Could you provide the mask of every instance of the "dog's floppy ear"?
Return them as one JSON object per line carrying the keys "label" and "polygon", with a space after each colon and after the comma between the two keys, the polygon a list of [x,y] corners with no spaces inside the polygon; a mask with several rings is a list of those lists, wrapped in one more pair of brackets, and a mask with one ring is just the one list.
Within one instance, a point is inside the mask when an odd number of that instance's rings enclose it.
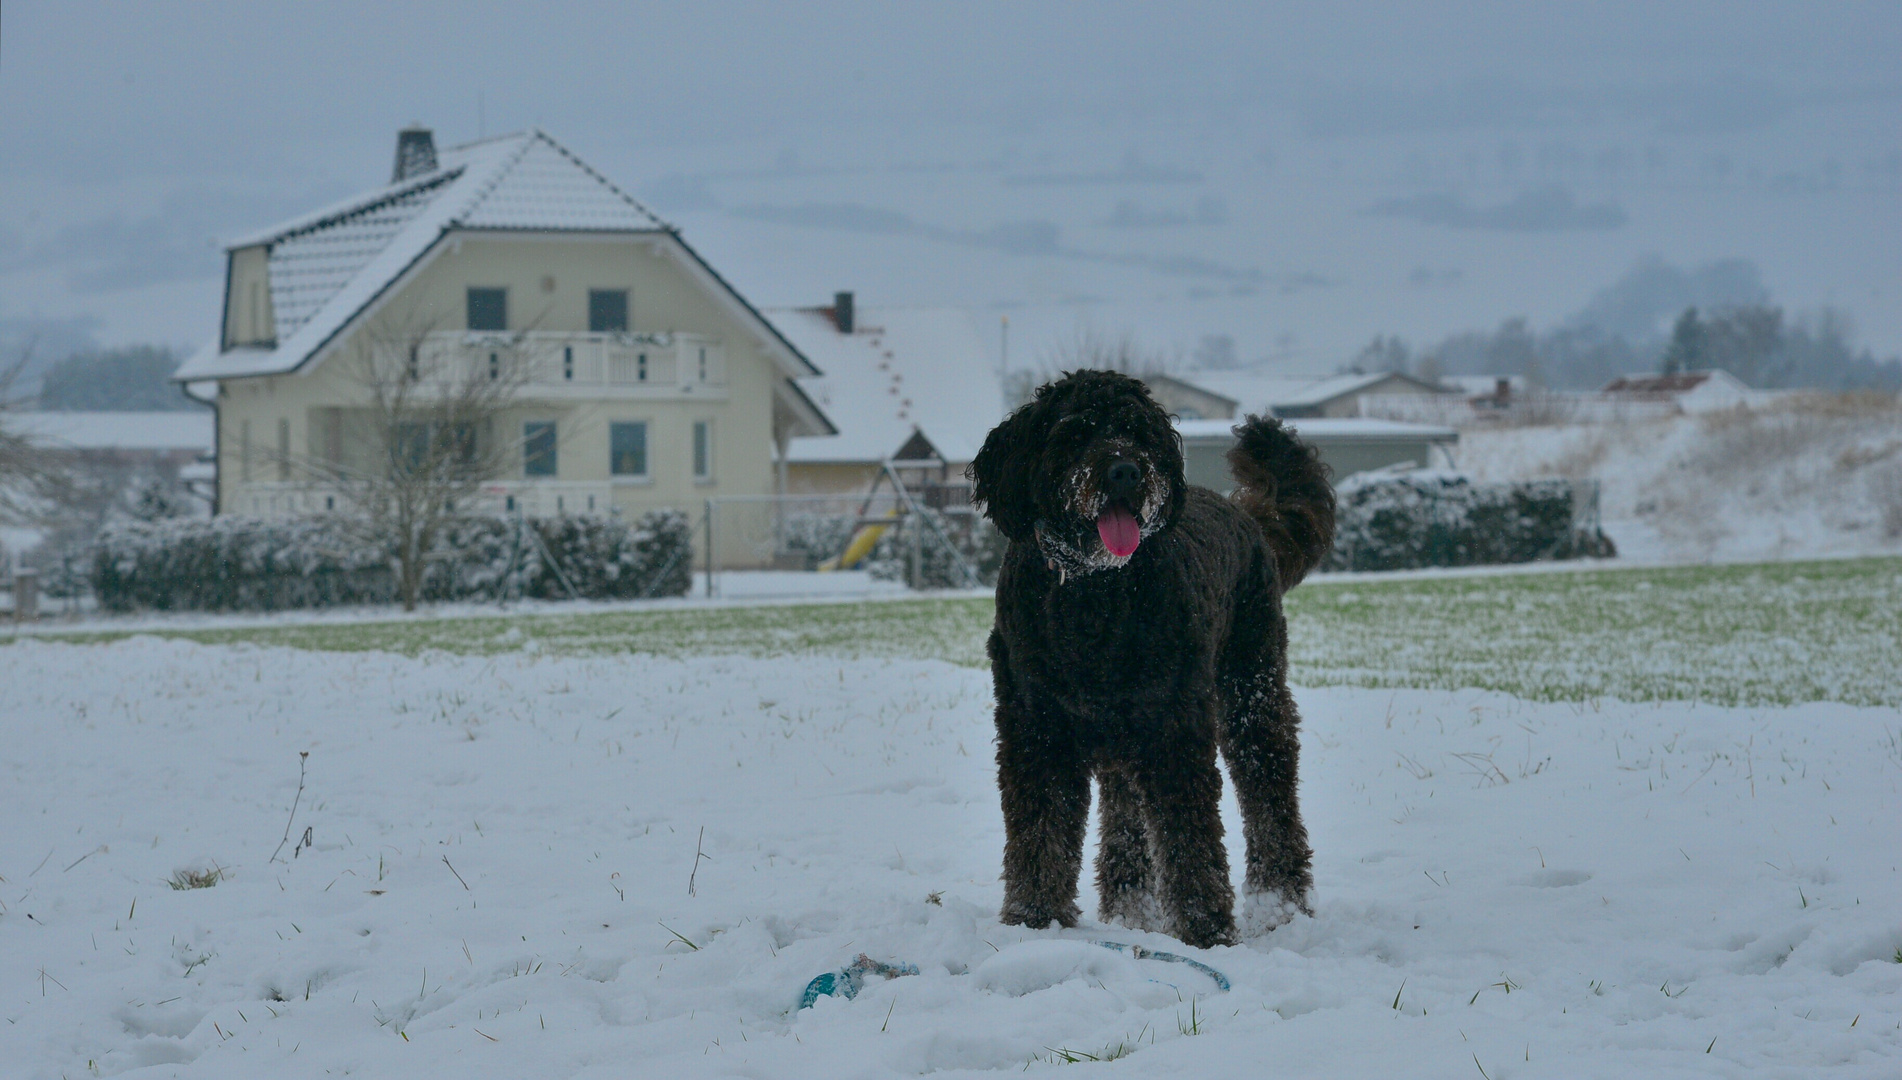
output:
{"label": "dog's floppy ear", "polygon": [[1148,389],[1144,386],[1143,393],[1148,403],[1141,438],[1152,454],[1151,464],[1169,480],[1169,495],[1161,515],[1165,526],[1173,526],[1183,510],[1186,499],[1185,463],[1181,437],[1170,417],[1149,395]]}
{"label": "dog's floppy ear", "polygon": [[981,449],[967,470],[967,476],[974,481],[973,500],[982,505],[986,516],[1011,540],[1028,541],[1034,534],[1036,510],[1032,493],[1038,457],[1046,441],[1048,408],[1043,394],[1017,410],[991,431]]}

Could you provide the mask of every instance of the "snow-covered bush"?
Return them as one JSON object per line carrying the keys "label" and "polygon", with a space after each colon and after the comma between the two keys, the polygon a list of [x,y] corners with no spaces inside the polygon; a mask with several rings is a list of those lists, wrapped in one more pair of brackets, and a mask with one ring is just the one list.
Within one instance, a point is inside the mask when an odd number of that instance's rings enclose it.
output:
{"label": "snow-covered bush", "polygon": [[865,560],[865,567],[875,579],[910,582],[912,553],[915,539],[919,563],[918,588],[966,588],[972,584],[947,547],[954,548],[982,585],[994,584],[1007,545],[1002,535],[985,519],[971,514],[946,515],[934,509],[920,507],[918,515],[907,514],[896,527],[886,532]]}
{"label": "snow-covered bush", "polygon": [[[338,517],[252,518],[229,516],[208,520],[129,521],[110,525],[99,534],[92,548],[91,584],[101,606],[108,610],[275,610],[395,602],[397,590],[390,545],[365,537],[359,524]],[[457,519],[440,536],[426,573],[424,595],[433,600],[484,600],[523,597],[634,598],[685,594],[690,582],[690,523],[684,514],[672,510],[649,513],[632,526],[615,517],[574,516],[539,519],[471,517]]]}
{"label": "snow-covered bush", "polygon": [[527,594],[547,598],[579,597],[628,599],[683,595],[690,589],[692,524],[686,513],[671,510],[649,513],[631,528],[618,518],[596,515],[573,515],[527,521],[539,536],[543,558]]}
{"label": "snow-covered bush", "polygon": [[390,602],[396,594],[387,551],[364,543],[340,519],[313,517],[264,519],[229,516],[209,520],[177,519],[117,522],[99,532],[92,548],[92,587],[101,607],[110,610],[270,610]]}
{"label": "snow-covered bush", "polygon": [[1575,509],[1576,491],[1569,480],[1540,480],[1480,485],[1459,474],[1419,471],[1406,473],[1371,473],[1346,478],[1337,488],[1337,521],[1335,547],[1326,563],[1326,569],[1362,571],[1509,563],[1613,555],[1613,544],[1594,526],[1581,527]]}

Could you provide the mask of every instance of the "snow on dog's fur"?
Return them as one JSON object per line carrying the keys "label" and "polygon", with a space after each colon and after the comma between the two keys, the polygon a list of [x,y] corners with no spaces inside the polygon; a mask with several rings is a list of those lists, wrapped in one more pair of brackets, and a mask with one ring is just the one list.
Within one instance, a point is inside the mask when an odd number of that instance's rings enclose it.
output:
{"label": "snow on dog's fur", "polygon": [[1101,788],[1101,844],[1096,863],[1101,919],[1171,933],[1194,946],[1233,941],[1237,933],[1219,807],[1218,749],[1228,765],[1242,810],[1247,848],[1243,932],[1260,933],[1307,909],[1311,856],[1297,804],[1298,717],[1286,684],[1286,629],[1280,597],[1320,561],[1331,545],[1334,504],[1324,465],[1274,419],[1248,418],[1229,457],[1239,487],[1232,500],[1185,483],[1180,442],[1167,416],[1138,380],[1106,371],[1078,371],[1048,385],[992,432],[971,467],[977,501],[1010,542],[998,583],[996,624],[988,644],[995,681],[998,773],[1006,828],[1004,922],[1072,926],[1080,913],[1075,900],[1093,776]]}

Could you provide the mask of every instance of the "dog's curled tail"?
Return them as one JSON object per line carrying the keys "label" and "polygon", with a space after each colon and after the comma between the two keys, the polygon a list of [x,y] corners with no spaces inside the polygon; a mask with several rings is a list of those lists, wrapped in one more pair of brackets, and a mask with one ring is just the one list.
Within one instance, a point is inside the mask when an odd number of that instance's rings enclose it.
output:
{"label": "dog's curled tail", "polygon": [[1315,448],[1299,440],[1275,418],[1251,416],[1233,430],[1238,442],[1227,454],[1231,472],[1238,485],[1232,497],[1238,506],[1259,522],[1275,560],[1278,585],[1283,593],[1295,586],[1326,557],[1333,544],[1335,524],[1335,497],[1329,481],[1329,468],[1319,460]]}

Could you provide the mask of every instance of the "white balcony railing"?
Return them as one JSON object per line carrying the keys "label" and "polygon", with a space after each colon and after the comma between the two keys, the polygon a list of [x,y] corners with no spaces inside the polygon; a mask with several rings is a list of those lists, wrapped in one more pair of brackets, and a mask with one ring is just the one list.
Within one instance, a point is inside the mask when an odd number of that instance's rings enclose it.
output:
{"label": "white balcony railing", "polygon": [[520,378],[525,388],[540,390],[553,388],[687,391],[722,388],[726,385],[725,351],[717,337],[682,333],[576,333],[553,331],[530,331],[521,333],[437,332],[427,335],[419,361],[441,381],[511,377]]}

